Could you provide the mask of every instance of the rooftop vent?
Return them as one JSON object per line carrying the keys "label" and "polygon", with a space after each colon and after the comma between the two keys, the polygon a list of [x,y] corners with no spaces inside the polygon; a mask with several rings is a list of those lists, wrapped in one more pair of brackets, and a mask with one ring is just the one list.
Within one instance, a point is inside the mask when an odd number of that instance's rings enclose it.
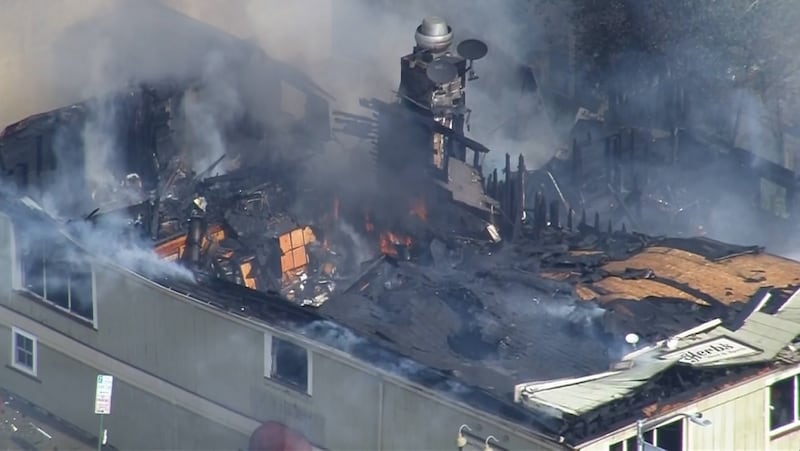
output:
{"label": "rooftop vent", "polygon": [[448,50],[453,41],[453,35],[452,28],[441,18],[432,16],[424,18],[421,24],[417,28],[415,35],[415,40],[418,46],[424,49],[429,50],[434,53],[441,53]]}

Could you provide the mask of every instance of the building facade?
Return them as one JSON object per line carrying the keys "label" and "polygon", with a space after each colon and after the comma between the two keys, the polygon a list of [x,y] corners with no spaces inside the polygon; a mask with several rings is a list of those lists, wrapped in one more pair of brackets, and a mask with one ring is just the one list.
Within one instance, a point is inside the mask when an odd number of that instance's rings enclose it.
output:
{"label": "building facade", "polygon": [[[112,412],[105,420],[110,443],[121,449],[246,449],[251,435],[263,422],[278,421],[305,435],[312,443],[327,449],[452,449],[461,424],[469,424],[477,438],[493,435],[505,449],[557,449],[557,445],[511,424],[453,402],[295,333],[231,314],[169,290],[107,261],[91,260],[91,309],[82,309],[62,301],[63,296],[42,292],[23,278],[17,243],[18,234],[8,217],[1,218],[3,272],[0,278],[2,289],[0,342],[10,352],[0,374],[3,385],[88,431],[97,430],[98,418],[93,413],[96,374],[115,375]],[[45,289],[56,272],[43,270]]]}
{"label": "building facade", "polygon": [[[645,438],[659,446],[666,447],[680,442],[684,450],[796,450],[800,444],[800,418],[797,414],[798,404],[797,380],[800,368],[795,367],[764,375],[723,389],[711,396],[683,405],[678,409],[661,415],[662,421],[656,420],[655,435],[645,433]],[[581,450],[602,451],[616,451],[635,450],[636,427],[632,426],[615,431],[582,446]],[[704,427],[696,425],[684,418],[675,416],[680,413],[693,414],[698,412],[711,421],[711,425]]]}
{"label": "building facade", "polygon": [[[327,449],[454,449],[461,425],[469,449],[482,449],[489,435],[493,449],[547,449],[634,450],[636,427],[630,423],[589,441],[571,444],[556,436],[548,436],[449,398],[303,335],[224,310],[212,304],[178,293],[116,265],[109,259],[87,258],[85,267],[61,268],[53,254],[39,255],[39,264],[31,264],[32,254],[26,251],[25,229],[16,228],[7,215],[0,222],[0,259],[4,261],[0,275],[0,342],[8,351],[6,364],[0,367],[2,385],[89,432],[98,428],[98,418],[93,412],[95,382],[97,374],[115,375],[111,414],[104,419],[110,443],[120,449],[246,449],[252,433],[266,422],[279,422],[302,434],[316,448]],[[655,434],[644,437],[668,449],[796,449],[800,443],[799,367],[795,366],[761,372],[691,399],[670,401],[646,413],[657,425]],[[675,415],[699,412],[713,424],[701,428]],[[67,278],[66,288],[59,278]]]}

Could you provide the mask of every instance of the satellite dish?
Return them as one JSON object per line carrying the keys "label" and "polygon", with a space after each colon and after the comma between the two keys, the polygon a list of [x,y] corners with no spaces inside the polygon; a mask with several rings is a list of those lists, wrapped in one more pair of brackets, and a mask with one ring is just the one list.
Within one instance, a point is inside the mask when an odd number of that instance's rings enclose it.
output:
{"label": "satellite dish", "polygon": [[636,345],[639,341],[639,336],[634,333],[630,333],[625,336],[625,340],[628,344],[632,345]]}
{"label": "satellite dish", "polygon": [[483,58],[488,52],[488,48],[487,44],[480,40],[476,39],[468,39],[459,43],[457,47],[457,52],[466,59],[471,60],[477,60]]}
{"label": "satellite dish", "polygon": [[426,71],[427,78],[438,85],[441,85],[452,81],[458,77],[458,70],[452,63],[438,59],[429,64]]}

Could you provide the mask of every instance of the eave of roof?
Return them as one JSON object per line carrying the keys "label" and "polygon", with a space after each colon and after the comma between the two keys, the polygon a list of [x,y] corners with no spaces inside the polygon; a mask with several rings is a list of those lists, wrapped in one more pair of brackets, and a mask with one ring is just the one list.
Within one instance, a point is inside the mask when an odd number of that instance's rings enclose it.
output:
{"label": "eave of roof", "polygon": [[[738,329],[732,330],[715,321],[708,330],[694,330],[686,334],[681,334],[634,353],[622,360],[631,367],[618,371],[564,383],[553,383],[558,381],[544,381],[519,384],[515,389],[516,399],[534,409],[553,408],[577,417],[615,400],[628,396],[657,374],[678,363],[687,364],[694,367],[742,366],[773,361],[781,351],[793,342],[800,334],[800,290],[796,290],[784,303],[775,314],[767,314],[760,311],[751,312]],[[714,357],[705,348],[716,343],[725,344],[731,350]],[[693,351],[698,358],[686,358]],[[763,304],[760,298],[756,302]]]}

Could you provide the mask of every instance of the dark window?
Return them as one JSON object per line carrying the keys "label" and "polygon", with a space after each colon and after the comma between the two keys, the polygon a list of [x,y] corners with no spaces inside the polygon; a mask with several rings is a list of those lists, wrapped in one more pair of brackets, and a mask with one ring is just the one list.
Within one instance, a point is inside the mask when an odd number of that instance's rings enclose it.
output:
{"label": "dark window", "polygon": [[774,383],[770,388],[770,429],[773,430],[797,421],[798,417],[797,413],[798,395],[796,391],[796,383],[797,375]]}
{"label": "dark window", "polygon": [[270,377],[290,385],[305,392],[308,392],[308,355],[306,349],[296,344],[276,337],[272,337],[272,360],[271,373]]}
{"label": "dark window", "polygon": [[13,366],[19,369],[36,374],[36,338],[16,329],[13,329],[13,354],[12,356]]}
{"label": "dark window", "polygon": [[[683,451],[683,421],[676,421],[657,428],[643,432],[643,438],[646,443],[660,447],[668,451]],[[637,451],[637,437],[633,436],[623,441],[617,442],[609,446],[609,451]]]}
{"label": "dark window", "polygon": [[[643,433],[643,437],[645,442],[650,443],[655,443],[655,434],[654,430],[648,430]],[[633,451],[637,449],[636,446],[636,437],[628,440],[629,444],[629,450]]]}
{"label": "dark window", "polygon": [[92,278],[91,266],[84,256],[77,252],[63,253],[56,252],[42,245],[23,246],[20,255],[20,261],[22,284],[24,288],[51,303],[80,317],[90,321],[94,319]]}
{"label": "dark window", "polygon": [[655,445],[668,451],[683,451],[683,430],[684,420],[679,420],[656,428]]}

